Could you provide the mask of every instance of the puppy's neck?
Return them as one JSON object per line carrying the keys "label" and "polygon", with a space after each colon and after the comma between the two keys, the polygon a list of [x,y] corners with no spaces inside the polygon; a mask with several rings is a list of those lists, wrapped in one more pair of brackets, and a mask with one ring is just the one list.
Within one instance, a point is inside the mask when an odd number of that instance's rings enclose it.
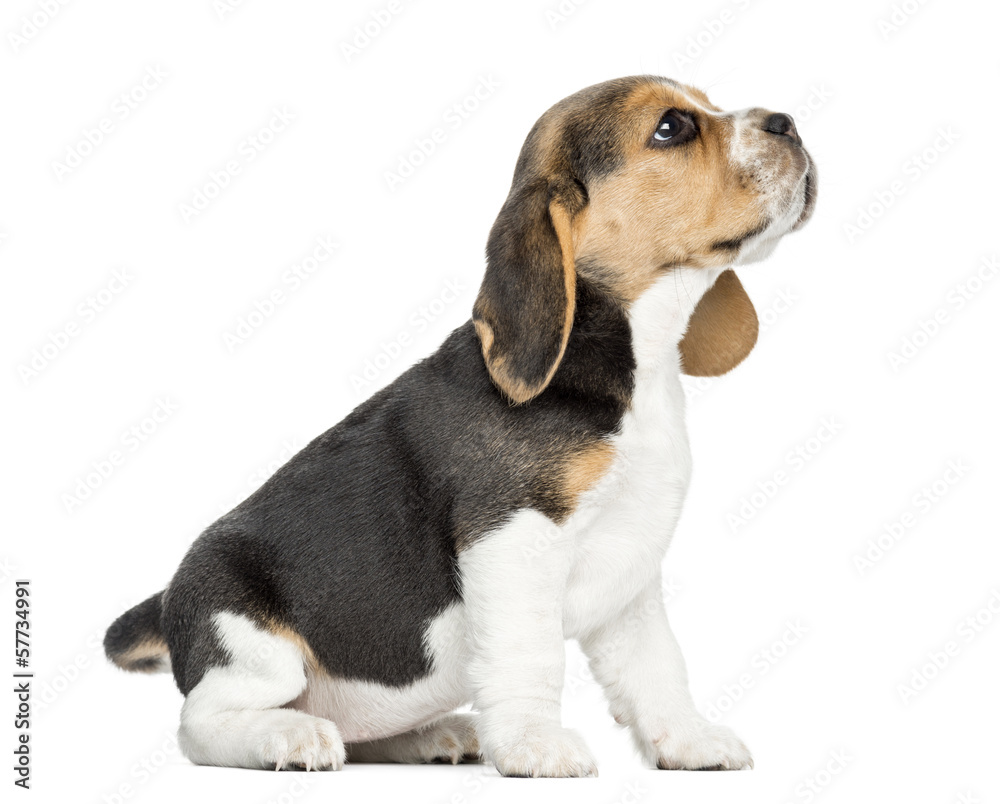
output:
{"label": "puppy's neck", "polygon": [[635,374],[663,373],[680,374],[678,345],[687,328],[690,317],[701,298],[725,268],[676,268],[662,276],[631,304],[625,304],[597,283],[578,276],[575,318],[564,357],[550,385],[552,391],[562,391],[584,396],[616,399],[627,405],[634,389]]}
{"label": "puppy's neck", "polygon": [[659,366],[666,360],[676,357],[677,347],[687,328],[690,317],[701,298],[712,286],[725,268],[679,267],[671,269],[652,284],[630,307],[629,320],[632,331],[633,348],[638,366]]}

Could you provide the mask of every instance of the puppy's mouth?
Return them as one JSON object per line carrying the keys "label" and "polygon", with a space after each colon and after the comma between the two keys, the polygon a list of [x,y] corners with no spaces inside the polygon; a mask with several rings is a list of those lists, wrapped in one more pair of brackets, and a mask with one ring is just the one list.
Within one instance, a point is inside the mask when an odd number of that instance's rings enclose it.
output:
{"label": "puppy's mouth", "polygon": [[765,240],[779,239],[784,235],[800,228],[810,219],[816,206],[817,184],[817,173],[814,163],[808,153],[801,149],[800,161],[804,161],[804,169],[783,202],[780,202],[780,212],[773,212],[765,217],[756,227],[732,239],[715,243],[712,248],[734,251],[756,239]]}
{"label": "puppy's mouth", "polygon": [[783,236],[804,226],[812,215],[816,205],[817,183],[817,171],[811,158],[800,145],[798,160],[801,166],[799,177],[782,201],[778,201],[779,211],[767,215],[758,226],[732,239],[713,243],[713,251],[725,252],[734,255],[733,266],[757,262],[769,256]]}
{"label": "puppy's mouth", "polygon": [[784,166],[785,177],[777,177],[773,180],[777,187],[766,192],[764,206],[767,211],[761,224],[736,242],[747,241],[758,235],[763,240],[777,239],[804,226],[812,216],[816,206],[818,177],[814,161],[804,148],[797,141],[793,146],[791,161]]}
{"label": "puppy's mouth", "polygon": [[789,231],[795,231],[801,228],[811,218],[816,206],[818,183],[818,176],[814,161],[805,153],[808,164],[806,171],[801,181],[802,187],[801,191],[804,201],[804,205],[801,213]]}

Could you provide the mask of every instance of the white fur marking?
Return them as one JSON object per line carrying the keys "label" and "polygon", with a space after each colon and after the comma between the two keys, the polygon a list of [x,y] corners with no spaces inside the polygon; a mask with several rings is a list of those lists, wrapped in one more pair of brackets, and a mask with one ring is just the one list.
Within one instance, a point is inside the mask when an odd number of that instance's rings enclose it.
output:
{"label": "white fur marking", "polygon": [[799,171],[795,169],[791,152],[775,149],[774,136],[761,128],[757,110],[747,109],[726,116],[732,120],[733,130],[730,142],[729,158],[738,170],[753,177],[756,181],[763,213],[769,221],[767,229],[744,243],[732,265],[744,265],[763,260],[773,252],[780,239],[794,227],[806,206],[805,187],[809,161],[806,156],[806,169]]}
{"label": "white fur marking", "polygon": [[179,744],[184,754],[196,764],[251,768],[274,768],[302,766],[308,769],[341,768],[344,761],[344,745],[334,723],[283,707],[300,693],[305,684],[302,655],[290,641],[259,628],[245,616],[222,612],[214,617],[218,638],[230,657],[229,664],[211,668],[188,695],[182,708]]}
{"label": "white fur marking", "polygon": [[415,761],[437,752],[452,730],[434,721],[473,697],[480,711],[477,725],[481,750],[505,775],[576,776],[596,774],[596,766],[582,739],[559,724],[565,637],[579,637],[607,690],[614,715],[629,725],[644,756],[663,767],[739,767],[750,763],[749,753],[728,729],[710,724],[698,714],[688,692],[683,660],[669,627],[659,594],[660,565],[680,514],[690,475],[690,453],[686,433],[678,347],[695,306],[723,268],[671,270],[633,304],[630,315],[636,367],[633,401],[612,444],[615,456],[607,474],[583,496],[574,514],[559,527],[536,510],[519,510],[502,527],[476,541],[458,556],[464,598],[431,621],[424,641],[433,672],[402,689],[306,672],[300,650],[289,641],[260,629],[244,617],[223,613],[215,618],[220,640],[233,657],[230,665],[210,669],[189,696],[182,711],[181,746],[194,762],[251,767],[302,765],[341,767],[345,740],[359,744],[358,755]]}
{"label": "white fur marking", "polygon": [[580,737],[560,725],[560,705],[565,659],[562,623],[563,592],[573,555],[573,543],[568,533],[536,510],[520,510],[500,529],[475,542],[459,555],[464,601],[469,613],[473,649],[468,671],[479,715],[477,728],[482,754],[507,776],[583,776],[596,774],[596,765]]}
{"label": "white fur marking", "polygon": [[294,708],[335,721],[346,743],[373,741],[401,734],[423,726],[468,702],[470,698],[465,676],[468,659],[466,647],[466,614],[463,606],[457,603],[450,606],[432,621],[425,636],[425,650],[432,663],[432,673],[404,687],[388,687],[377,683],[332,677],[323,673],[309,672],[305,691],[293,703]]}
{"label": "white fur marking", "polygon": [[645,588],[659,568],[681,511],[691,472],[690,450],[684,420],[685,396],[680,381],[680,359],[678,346],[695,306],[723,269],[677,269],[664,276],[633,305],[630,315],[634,353],[637,365],[632,403],[622,422],[621,433],[610,441],[616,453],[608,473],[586,494],[565,528],[576,535],[577,555],[569,577],[566,598],[566,636],[576,636],[618,613]]}

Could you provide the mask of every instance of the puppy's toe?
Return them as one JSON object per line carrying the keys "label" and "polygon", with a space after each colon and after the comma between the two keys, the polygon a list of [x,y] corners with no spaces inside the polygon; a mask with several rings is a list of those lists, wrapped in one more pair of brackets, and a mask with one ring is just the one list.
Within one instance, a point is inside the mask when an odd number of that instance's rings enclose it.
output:
{"label": "puppy's toe", "polygon": [[597,766],[582,738],[571,730],[554,726],[536,726],[512,739],[504,741],[490,752],[490,757],[501,775],[512,777],[578,777],[597,776]]}
{"label": "puppy's toe", "polygon": [[472,715],[451,715],[429,724],[418,732],[420,752],[424,761],[457,764],[461,762],[478,759],[479,745]]}
{"label": "puppy's toe", "polygon": [[699,720],[683,724],[671,729],[662,737],[655,741],[657,768],[670,770],[737,770],[754,767],[752,757],[748,749],[732,730],[725,726]]}
{"label": "puppy's toe", "polygon": [[300,721],[286,729],[268,735],[260,747],[261,763],[276,770],[287,769],[322,770],[339,770],[344,766],[345,750],[340,736],[333,724],[318,718],[309,718],[304,722]]}

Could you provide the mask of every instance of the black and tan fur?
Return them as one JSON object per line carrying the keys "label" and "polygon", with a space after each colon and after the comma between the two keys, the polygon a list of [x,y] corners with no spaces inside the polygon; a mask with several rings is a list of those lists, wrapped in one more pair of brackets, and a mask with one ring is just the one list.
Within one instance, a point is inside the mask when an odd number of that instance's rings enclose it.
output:
{"label": "black and tan fur", "polygon": [[[635,368],[628,317],[629,305],[659,276],[678,265],[721,265],[739,240],[767,225],[751,202],[750,179],[722,167],[724,135],[717,132],[669,152],[650,147],[649,137],[665,109],[682,108],[705,130],[719,126],[664,79],[635,76],[590,87],[552,107],[531,130],[517,162],[513,183],[488,238],[486,273],[470,320],[452,333],[438,349],[306,446],[251,496],[208,528],[193,545],[164,591],[124,614],[107,633],[107,655],[123,669],[152,669],[169,661],[179,690],[187,696],[210,669],[229,660],[211,624],[220,610],[244,615],[267,630],[299,639],[318,669],[330,676],[401,687],[425,676],[432,669],[422,644],[429,621],[462,596],[455,557],[523,508],[536,509],[558,524],[571,515],[581,496],[601,478],[613,459],[612,439],[632,401]],[[681,348],[685,372],[717,376],[747,356],[756,339],[756,314],[735,274],[730,271],[701,299]],[[720,205],[715,199],[742,195],[747,203]]]}

